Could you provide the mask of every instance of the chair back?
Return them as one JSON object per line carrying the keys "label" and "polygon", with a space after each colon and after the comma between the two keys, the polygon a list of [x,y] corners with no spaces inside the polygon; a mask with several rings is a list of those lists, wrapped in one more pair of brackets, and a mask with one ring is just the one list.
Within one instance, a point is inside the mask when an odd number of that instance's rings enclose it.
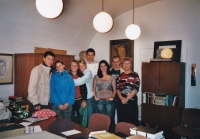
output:
{"label": "chair back", "polygon": [[115,133],[120,132],[122,133],[130,136],[131,135],[130,132],[130,128],[132,128],[136,127],[136,126],[130,123],[124,122],[120,122],[116,125],[115,129]]}
{"label": "chair back", "polygon": [[95,114],[92,114],[90,120],[89,118],[88,128],[94,131],[98,131],[103,130],[109,131],[110,124],[111,120],[110,117],[104,114],[97,113],[93,113]]}
{"label": "chair back", "polygon": [[200,109],[187,108],[185,109],[184,109],[182,113],[182,117],[181,120],[183,124],[188,126],[191,127],[196,128],[200,128]]}

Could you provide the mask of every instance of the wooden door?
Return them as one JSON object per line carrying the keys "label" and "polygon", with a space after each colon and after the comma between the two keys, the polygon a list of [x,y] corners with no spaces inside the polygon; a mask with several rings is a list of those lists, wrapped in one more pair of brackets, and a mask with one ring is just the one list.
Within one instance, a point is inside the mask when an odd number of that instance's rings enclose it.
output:
{"label": "wooden door", "polygon": [[143,102],[142,107],[142,113],[141,118],[144,123],[148,123],[150,126],[150,127],[154,128],[159,125],[160,120],[160,116],[161,110],[160,108],[161,106],[150,104],[144,104]]}
{"label": "wooden door", "polygon": [[179,63],[169,62],[161,62],[160,65],[160,93],[162,93],[174,95],[179,95],[180,91],[180,65]]}
{"label": "wooden door", "polygon": [[159,91],[159,63],[155,62],[156,63],[142,63],[142,92],[149,92],[158,93]]}

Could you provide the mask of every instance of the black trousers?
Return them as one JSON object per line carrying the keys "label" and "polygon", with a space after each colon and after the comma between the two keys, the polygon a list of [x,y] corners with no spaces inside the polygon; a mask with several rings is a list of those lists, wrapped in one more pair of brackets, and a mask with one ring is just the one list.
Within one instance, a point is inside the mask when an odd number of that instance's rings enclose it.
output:
{"label": "black trousers", "polygon": [[138,107],[137,100],[130,100],[126,103],[128,104],[122,104],[120,100],[119,102],[118,117],[119,115],[118,119],[118,122],[126,122],[136,125],[134,126],[139,126],[138,115]]}

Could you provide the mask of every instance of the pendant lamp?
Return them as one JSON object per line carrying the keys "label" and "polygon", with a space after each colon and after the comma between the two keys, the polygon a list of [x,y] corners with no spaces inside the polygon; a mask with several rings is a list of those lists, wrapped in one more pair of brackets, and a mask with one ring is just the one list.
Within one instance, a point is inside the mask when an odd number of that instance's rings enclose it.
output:
{"label": "pendant lamp", "polygon": [[141,30],[139,26],[135,24],[134,23],[134,0],[133,1],[133,24],[131,24],[126,28],[125,33],[126,37],[131,40],[135,40],[136,39],[140,36],[141,32]]}
{"label": "pendant lamp", "polygon": [[61,13],[63,9],[63,1],[61,0],[36,0],[36,7],[38,11],[42,16],[46,18],[50,18],[50,19],[58,17]]}
{"label": "pendant lamp", "polygon": [[103,0],[102,1],[102,11],[95,16],[93,20],[93,25],[96,31],[100,32],[101,33],[105,33],[107,32],[112,28],[113,24],[113,20],[112,18],[108,13],[104,12],[103,1]]}

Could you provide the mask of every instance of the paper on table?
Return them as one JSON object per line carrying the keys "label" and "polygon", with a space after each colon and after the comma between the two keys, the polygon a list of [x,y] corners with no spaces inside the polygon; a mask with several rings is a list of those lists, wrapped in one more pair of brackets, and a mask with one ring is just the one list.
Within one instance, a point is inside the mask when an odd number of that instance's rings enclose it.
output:
{"label": "paper on table", "polygon": [[26,127],[27,126],[33,123],[27,122],[23,122],[21,123],[20,124]]}
{"label": "paper on table", "polygon": [[23,120],[26,120],[24,121],[33,122],[31,123],[36,122],[48,119],[48,117],[44,118],[36,118],[30,117]]}
{"label": "paper on table", "polygon": [[25,134],[35,133],[40,132],[42,132],[42,130],[40,126],[38,125],[36,126],[27,126],[25,132]]}
{"label": "paper on table", "polygon": [[74,135],[75,134],[82,133],[80,131],[73,129],[75,130],[64,131],[66,132],[60,132],[63,134],[67,136]]}

